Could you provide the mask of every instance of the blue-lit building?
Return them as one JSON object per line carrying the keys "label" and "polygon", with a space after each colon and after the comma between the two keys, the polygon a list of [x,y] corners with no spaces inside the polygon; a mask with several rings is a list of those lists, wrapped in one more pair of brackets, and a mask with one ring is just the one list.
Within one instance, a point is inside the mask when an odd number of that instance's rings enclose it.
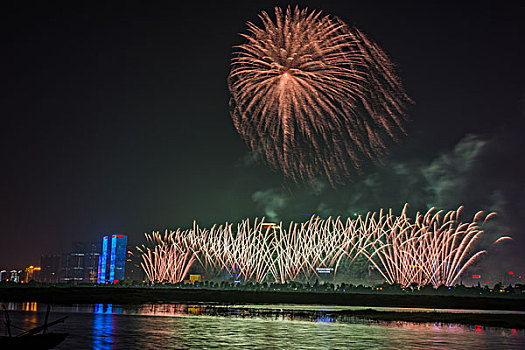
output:
{"label": "blue-lit building", "polygon": [[98,276],[98,283],[109,284],[117,283],[119,281],[124,280],[126,259],[127,235],[116,235],[118,234],[110,236],[104,236],[102,240],[102,251],[99,257]]}

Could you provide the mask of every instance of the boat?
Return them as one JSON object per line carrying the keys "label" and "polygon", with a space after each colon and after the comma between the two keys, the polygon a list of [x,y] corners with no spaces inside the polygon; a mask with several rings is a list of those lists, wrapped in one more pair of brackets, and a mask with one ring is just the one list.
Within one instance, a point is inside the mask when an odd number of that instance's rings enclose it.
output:
{"label": "boat", "polygon": [[25,331],[17,335],[13,335],[11,329],[12,328],[20,329],[20,328],[12,325],[7,310],[3,305],[6,329],[8,334],[7,336],[0,336],[0,349],[4,350],[15,349],[19,350],[24,349],[46,350],[54,348],[65,340],[69,333],[59,333],[47,332],[48,328],[56,324],[65,322],[66,316],[48,323],[48,319],[50,311],[50,307],[48,304],[44,324]]}

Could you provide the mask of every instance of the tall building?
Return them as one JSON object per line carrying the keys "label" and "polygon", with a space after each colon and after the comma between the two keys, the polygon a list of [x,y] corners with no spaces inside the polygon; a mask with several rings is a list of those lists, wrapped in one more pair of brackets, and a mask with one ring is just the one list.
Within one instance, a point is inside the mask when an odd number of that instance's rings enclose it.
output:
{"label": "tall building", "polygon": [[137,256],[128,251],[126,254],[125,276],[125,280],[130,281],[134,281],[139,282],[145,280],[145,274],[141,266],[141,259]]}
{"label": "tall building", "polygon": [[107,283],[112,284],[125,279],[126,252],[127,244],[127,235],[113,235],[111,236],[104,236],[102,240],[102,251],[99,257],[98,272],[98,283]]}
{"label": "tall building", "polygon": [[75,242],[73,245],[73,251],[70,253],[62,256],[62,267],[60,280],[63,282],[90,283],[96,283],[98,275],[99,249],[97,244],[92,242]]}
{"label": "tall building", "polygon": [[99,256],[98,274],[97,283],[102,283],[102,284],[106,283],[106,272],[108,264],[108,255],[110,240],[109,241],[109,236],[104,236],[102,240],[102,250],[100,255]]}
{"label": "tall building", "polygon": [[40,276],[40,281],[47,283],[56,283],[60,282],[61,262],[61,254],[46,254],[41,256],[40,265],[41,269]]}

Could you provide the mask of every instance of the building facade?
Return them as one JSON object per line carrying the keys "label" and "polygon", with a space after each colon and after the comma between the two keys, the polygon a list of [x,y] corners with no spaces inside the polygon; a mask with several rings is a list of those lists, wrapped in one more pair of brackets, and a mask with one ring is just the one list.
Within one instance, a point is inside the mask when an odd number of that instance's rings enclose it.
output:
{"label": "building facade", "polygon": [[125,235],[116,234],[111,236],[104,236],[102,240],[102,250],[99,257],[98,270],[98,277],[97,282],[104,284],[113,284],[125,279],[126,254],[127,250],[127,236]]}
{"label": "building facade", "polygon": [[85,283],[96,283],[98,276],[99,248],[97,243],[89,242],[75,242],[73,245],[73,250],[71,253],[62,255],[60,281],[62,282]]}
{"label": "building facade", "polygon": [[41,269],[40,278],[41,282],[50,283],[60,283],[61,261],[61,254],[46,254],[41,256],[41,260],[40,258],[41,266],[40,264]]}
{"label": "building facade", "polygon": [[25,283],[28,283],[32,281],[40,282],[40,279],[41,267],[38,267],[30,266],[26,268],[24,272],[22,281]]}
{"label": "building facade", "polygon": [[22,273],[22,270],[10,270],[9,272],[9,276],[8,281],[14,282],[15,283],[19,283],[20,281],[20,277]]}
{"label": "building facade", "polygon": [[125,276],[125,280],[130,281],[140,282],[145,280],[145,274],[141,266],[141,260],[139,256],[135,255],[128,251],[126,254]]}
{"label": "building facade", "polygon": [[7,281],[9,279],[9,275],[7,270],[1,270],[0,273],[0,282]]}

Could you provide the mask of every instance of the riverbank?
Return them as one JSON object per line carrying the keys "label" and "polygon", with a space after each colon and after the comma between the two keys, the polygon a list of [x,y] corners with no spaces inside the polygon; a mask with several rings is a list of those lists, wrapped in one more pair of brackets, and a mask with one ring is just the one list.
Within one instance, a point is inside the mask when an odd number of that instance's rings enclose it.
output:
{"label": "riverbank", "polygon": [[353,322],[357,319],[379,322],[403,322],[426,323],[459,324],[481,327],[495,327],[515,329],[525,329],[525,315],[522,313],[498,313],[466,312],[440,311],[424,311],[420,310],[404,311],[387,311],[370,309],[348,310],[320,310],[324,307],[303,309],[299,306],[281,305],[280,308],[267,308],[244,306],[205,306],[203,311],[206,315],[223,316],[248,317],[282,317],[287,319],[298,320],[304,319],[309,320],[321,320],[324,322]]}
{"label": "riverbank", "polygon": [[357,311],[340,312],[341,316],[354,317],[376,321],[399,322],[433,323],[452,324],[459,324],[475,326],[508,328],[513,329],[525,329],[525,315],[521,314],[490,314],[468,313],[429,312],[393,312],[371,310]]}
{"label": "riverbank", "polygon": [[193,289],[177,288],[112,287],[111,287],[14,287],[0,288],[0,302],[35,302],[69,304],[83,304],[104,303],[123,304],[166,303],[211,303],[234,304],[289,304],[385,307],[447,309],[472,309],[525,311],[525,297],[521,296],[450,296],[410,294],[362,293],[314,292],[217,290],[198,288]]}

